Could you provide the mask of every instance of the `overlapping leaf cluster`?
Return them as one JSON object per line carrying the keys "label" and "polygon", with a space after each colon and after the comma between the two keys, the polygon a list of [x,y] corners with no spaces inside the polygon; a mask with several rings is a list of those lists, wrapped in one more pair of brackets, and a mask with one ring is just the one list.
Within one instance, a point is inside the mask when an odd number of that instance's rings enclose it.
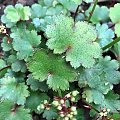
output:
{"label": "overlapping leaf cluster", "polygon": [[[111,90],[113,89],[113,84],[117,84],[120,83],[120,72],[118,71],[117,71],[119,67],[119,63],[115,60],[111,60],[109,56],[108,56],[104,58],[101,58],[97,64],[92,68],[83,70],[81,70],[81,74],[79,78],[79,83],[80,87],[87,87],[83,93],[83,97],[86,98],[86,99],[89,103],[94,102],[96,104],[98,104],[103,107],[104,106],[105,106],[110,109],[114,112],[115,111],[120,109],[115,105],[115,104],[111,106],[112,102],[115,102],[116,100],[116,104],[120,104],[120,101],[118,99],[119,97],[115,98],[117,99],[108,97],[110,93],[110,95],[113,95],[113,93],[111,94]],[[110,100],[107,100],[108,99]],[[115,107],[112,107],[113,106]]]}
{"label": "overlapping leaf cluster", "polygon": [[[78,15],[75,11],[82,2],[82,0],[42,0],[38,0],[38,3],[33,4],[31,7],[18,4],[14,6],[10,5],[5,8],[4,13],[1,17],[2,26],[4,26],[6,33],[2,34],[2,37],[0,45],[2,50],[0,53],[0,120],[32,120],[30,113],[34,112],[41,115],[41,112],[37,110],[37,106],[41,104],[45,100],[49,101],[53,101],[53,96],[59,96],[55,98],[62,100],[61,99],[67,92],[71,93],[71,90],[78,89],[80,92],[78,99],[81,99],[89,104],[93,105],[96,109],[100,111],[100,108],[106,108],[111,110],[111,113],[115,113],[113,118],[120,118],[115,116],[117,116],[120,109],[120,104],[119,95],[114,93],[114,86],[120,84],[120,74],[119,70],[120,64],[119,65],[120,55],[120,42],[119,42],[105,51],[111,52],[111,51],[115,54],[116,60],[111,59],[111,56],[106,56],[107,52],[102,55],[103,52],[101,48],[113,41],[113,39],[120,36],[119,29],[120,29],[119,25],[120,19],[119,14],[120,4],[118,3],[113,7],[109,8],[105,6],[101,6],[97,5],[89,23],[87,21],[93,7],[94,6],[90,3],[94,0],[83,0],[85,2],[91,4],[89,8],[85,12],[81,6],[86,5],[84,4],[81,5],[78,10]],[[59,113],[52,108],[48,105],[43,113],[43,118],[48,120],[61,118]],[[84,120],[83,111],[78,109],[76,118],[79,120]],[[76,101],[72,100],[71,94],[67,94],[70,100],[77,105]],[[68,110],[70,104],[66,103]],[[76,16],[76,18],[71,18]],[[95,110],[94,113],[95,116]]]}

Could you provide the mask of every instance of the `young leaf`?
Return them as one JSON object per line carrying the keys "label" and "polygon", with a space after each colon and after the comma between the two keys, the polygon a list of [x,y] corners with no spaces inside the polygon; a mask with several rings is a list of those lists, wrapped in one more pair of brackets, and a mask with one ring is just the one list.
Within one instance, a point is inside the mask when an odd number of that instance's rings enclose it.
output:
{"label": "young leaf", "polygon": [[[102,21],[103,22],[107,20],[108,20],[109,16],[109,9],[105,6],[101,6],[101,7],[97,5],[94,11],[90,20],[92,23],[96,24]],[[87,11],[84,13],[88,16],[90,16],[90,12],[92,11],[93,5],[91,5]]]}
{"label": "young leaf", "polygon": [[17,57],[19,60],[26,59],[30,56],[32,56],[34,49],[34,47],[36,47],[41,43],[40,39],[41,41],[41,36],[36,34],[38,33],[37,32],[33,30],[31,31],[30,31],[23,29],[18,29],[17,27],[16,32],[15,30],[12,34],[11,32],[11,36],[10,34],[11,38],[13,38],[13,47],[15,51],[16,49],[17,53]]}
{"label": "young leaf", "polygon": [[28,65],[28,68],[31,73],[32,71],[32,74],[34,78],[39,80],[40,81],[45,81],[47,78],[47,83],[49,87],[56,91],[59,89],[64,90],[70,89],[69,88],[69,81],[71,81],[75,80],[76,76],[76,72],[70,67],[68,66],[62,58],[47,52],[43,50],[39,50],[37,51],[36,51],[34,55],[30,61]]}
{"label": "young leaf", "polygon": [[29,20],[30,15],[31,17],[30,8],[26,6],[24,8],[22,4],[16,4],[14,8],[12,5],[7,6],[4,11],[5,14],[7,19],[14,23],[15,21],[15,23],[19,21],[20,20]]}
{"label": "young leaf", "polygon": [[115,22],[115,32],[119,38],[120,36],[120,32],[119,34],[120,26],[120,22],[119,24],[120,20],[120,11],[119,13],[120,9],[120,3],[118,3],[113,6],[115,7],[111,7],[110,10],[110,15],[109,13],[110,19],[111,19],[114,24]]}
{"label": "young leaf", "polygon": [[62,15],[54,17],[54,23],[50,25],[47,26],[46,33],[47,37],[49,38],[46,44],[47,44],[48,48],[55,51],[52,51],[56,54],[60,54],[66,52],[66,61],[70,61],[70,64],[73,66],[71,67],[77,68],[81,66],[81,65],[88,68],[93,66],[93,65],[95,62],[95,58],[99,58],[101,55],[101,50],[99,45],[95,41],[97,37],[96,31],[92,25],[85,22],[78,22],[74,25],[73,19],[68,17],[66,17]]}
{"label": "young leaf", "polygon": [[15,102],[20,105],[24,105],[25,101],[26,101],[26,97],[30,96],[29,95],[29,93],[27,89],[28,87],[23,83],[17,83],[16,79],[13,77],[3,77],[5,78],[1,78],[0,81],[0,94],[1,100],[7,99],[9,100],[13,100],[11,101]]}
{"label": "young leaf", "polygon": [[59,3],[63,5],[64,8],[72,12],[76,12],[74,11],[76,10],[78,5],[81,4],[82,0],[58,0]]}
{"label": "young leaf", "polygon": [[31,8],[31,17],[34,18],[38,18],[45,17],[47,9],[47,7],[43,7],[39,4],[33,4]]}
{"label": "young leaf", "polygon": [[112,29],[109,29],[108,25],[106,24],[102,24],[102,25],[98,23],[96,26],[97,33],[98,39],[98,41],[101,47],[103,47],[110,43],[111,42],[112,42],[114,37],[115,37],[114,33]]}
{"label": "young leaf", "polygon": [[8,19],[7,18],[5,14],[4,13],[1,17],[1,22],[7,25],[5,26],[9,28],[10,28],[14,26],[15,26],[16,23],[12,22]]}
{"label": "young leaf", "polygon": [[32,116],[28,113],[31,112],[27,109],[23,109],[25,108],[22,106],[15,106],[14,102],[7,100],[6,100],[0,103],[0,119],[3,120],[32,120]]}

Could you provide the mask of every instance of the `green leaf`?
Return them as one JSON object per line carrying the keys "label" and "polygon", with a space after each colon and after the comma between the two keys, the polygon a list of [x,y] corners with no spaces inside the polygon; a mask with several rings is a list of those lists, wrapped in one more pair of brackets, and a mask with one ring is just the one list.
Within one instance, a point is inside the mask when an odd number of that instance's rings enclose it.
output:
{"label": "green leaf", "polygon": [[119,23],[115,25],[115,34],[118,36],[116,37],[120,37],[120,31],[119,33],[120,29],[120,23]]}
{"label": "green leaf", "polygon": [[5,15],[2,15],[1,18],[1,22],[7,25],[5,26],[9,28],[10,28],[14,26],[16,23],[12,22],[8,19],[7,18]]}
{"label": "green leaf", "polygon": [[77,109],[77,113],[76,118],[78,120],[85,120],[84,113],[85,112],[81,109]]}
{"label": "green leaf", "polygon": [[12,70],[15,72],[19,72],[20,71],[24,73],[26,72],[26,65],[24,61],[20,60],[17,59],[17,56],[12,54],[12,55],[9,56],[7,60],[8,65],[10,65]]}
{"label": "green leaf", "polygon": [[80,4],[82,3],[82,0],[71,0],[74,2],[79,5]]}
{"label": "green leaf", "polygon": [[62,58],[47,52],[43,50],[39,50],[37,51],[36,51],[34,55],[30,61],[28,65],[28,68],[31,73],[32,71],[32,74],[34,78],[40,80],[38,81],[43,81],[47,80],[47,82],[48,86],[54,90],[59,90],[57,89],[65,90],[69,89],[69,81],[71,81],[75,80],[76,76],[76,72],[70,67],[68,66]]}
{"label": "green leaf", "polygon": [[43,118],[46,118],[48,120],[52,120],[58,118],[58,116],[57,111],[51,108],[50,110],[45,110],[43,114]]}
{"label": "green leaf", "polygon": [[46,6],[52,6],[54,0],[44,0],[45,7]]}
{"label": "green leaf", "polygon": [[24,105],[25,101],[26,101],[26,97],[30,96],[29,95],[29,93],[27,89],[28,87],[23,83],[17,83],[16,79],[13,77],[4,77],[6,78],[1,78],[0,81],[0,94],[1,100],[7,99],[9,100],[13,100],[11,101],[15,102],[20,105]]}
{"label": "green leaf", "polygon": [[119,95],[114,93],[112,90],[111,92],[110,92],[105,96],[105,100],[103,102],[100,106],[100,107],[104,107],[104,106],[109,109],[112,110],[110,111],[114,113],[118,113],[119,110],[120,112],[120,106],[119,108],[120,104]]}
{"label": "green leaf", "polygon": [[27,81],[27,85],[30,85],[30,88],[34,91],[38,91],[36,90],[44,91],[42,92],[48,91],[48,87],[45,81],[41,82],[33,78],[34,77],[30,74],[28,77]]}
{"label": "green leaf", "polygon": [[119,42],[115,44],[114,43],[114,47],[113,50],[118,60],[120,61],[120,42]]}
{"label": "green leaf", "polygon": [[31,17],[34,18],[38,18],[45,17],[47,9],[47,7],[43,7],[39,4],[36,4],[36,3],[32,5],[31,10]]}
{"label": "green leaf", "polygon": [[118,71],[117,71],[119,67],[119,65],[118,61],[114,60],[110,60],[112,59],[108,56],[107,56],[104,58],[99,59],[98,63],[91,68],[89,69],[81,70],[80,72],[79,85],[82,86],[80,87],[89,85],[90,88],[93,88],[100,91],[104,94],[106,94],[113,88],[113,84],[118,84],[120,81],[120,72]]}
{"label": "green leaf", "polygon": [[[82,97],[86,99],[87,102],[92,103],[96,103],[92,105],[94,106],[94,107],[100,111],[100,108],[104,109],[102,108],[110,109],[110,112],[113,113],[119,113],[120,107],[119,108],[120,104],[119,95],[118,95],[114,93],[112,92],[114,91],[110,91],[108,94],[104,95],[99,91],[98,91],[95,89],[90,89],[88,88],[84,90],[83,95]],[[93,115],[93,111],[91,111],[91,115]]]}
{"label": "green leaf", "polygon": [[10,51],[12,47],[11,40],[9,38],[5,37],[4,37],[2,41],[1,46],[4,52],[5,51]]}
{"label": "green leaf", "polygon": [[2,59],[0,59],[0,69],[1,69],[7,66],[6,65],[6,64],[4,60]]}
{"label": "green leaf", "polygon": [[114,113],[112,117],[113,117],[114,120],[119,120],[120,118],[120,114],[118,113]]}
{"label": "green leaf", "polygon": [[7,19],[14,23],[15,21],[15,23],[19,21],[20,20],[29,20],[30,15],[31,17],[30,8],[27,6],[23,7],[23,5],[21,4],[16,4],[14,8],[12,5],[8,5],[5,9],[4,12],[6,16]]}
{"label": "green leaf", "polygon": [[87,3],[91,3],[95,0],[82,0]]}
{"label": "green leaf", "polygon": [[120,109],[119,105],[120,107],[120,104],[119,95],[114,93],[115,92],[111,91],[106,95],[105,94],[104,99],[103,102],[99,105],[94,107],[97,107],[97,109],[103,108],[110,109],[110,112],[113,113],[119,113]]}
{"label": "green leaf", "polygon": [[20,17],[16,9],[11,5],[9,5],[9,7],[8,5],[4,11],[6,15],[7,19],[11,20],[11,22],[16,22],[20,20]]}
{"label": "green leaf", "polygon": [[6,100],[0,103],[0,119],[3,120],[32,120],[32,116],[28,113],[31,112],[27,109],[23,109],[25,108],[22,106],[14,106],[16,105],[12,102],[8,100]]}
{"label": "green leaf", "polygon": [[16,49],[17,53],[17,57],[19,60],[26,59],[30,56],[34,55],[33,54],[34,48],[38,46],[41,42],[40,39],[41,41],[41,36],[36,34],[38,33],[37,32],[33,30],[31,31],[30,31],[23,29],[19,29],[17,28],[15,32],[14,30],[14,32],[10,34],[11,38],[13,38],[13,47],[15,51]]}
{"label": "green leaf", "polygon": [[95,89],[91,89],[87,88],[89,89],[84,89],[84,91],[82,97],[86,99],[86,101],[90,103],[94,102],[96,104],[102,104],[102,103],[104,99],[104,95],[99,91]]}
{"label": "green leaf", "polygon": [[111,19],[113,23],[117,23],[120,22],[120,11],[119,13],[120,9],[120,3],[118,3],[114,5],[115,6],[110,8],[110,14],[109,12],[110,19]]}
{"label": "green leaf", "polygon": [[27,99],[25,105],[25,106],[33,111],[36,111],[37,109],[37,107],[40,103],[41,105],[44,100],[48,100],[48,96],[44,93],[40,93],[39,91],[36,92],[30,91],[30,95]]}
{"label": "green leaf", "polygon": [[109,13],[110,19],[111,19],[114,24],[115,22],[115,32],[118,37],[120,37],[120,32],[119,34],[120,26],[120,22],[119,24],[120,20],[120,15],[119,10],[120,12],[120,3],[118,3],[113,6],[115,7],[111,7],[110,10],[110,15]]}
{"label": "green leaf", "polygon": [[102,25],[98,23],[96,26],[97,34],[98,38],[97,36],[98,40],[98,41],[101,47],[103,47],[110,43],[111,42],[112,42],[114,37],[115,37],[114,33],[112,29],[109,29],[108,25],[106,24],[102,24]]}
{"label": "green leaf", "polygon": [[[69,17],[66,17],[62,15],[54,17],[54,23],[50,25],[47,26],[46,33],[47,37],[49,38],[46,44],[47,45],[49,49],[54,50],[53,52],[56,54],[61,54],[66,52],[66,61],[70,61],[70,65],[71,63],[72,67],[77,68],[81,66],[81,65],[88,68],[93,66],[93,65],[95,62],[95,58],[99,58],[101,55],[101,50],[99,44],[95,42],[95,40],[97,37],[96,31],[92,25],[85,22],[78,22],[74,25],[73,19]],[[83,28],[85,29],[82,29]]]}
{"label": "green leaf", "polygon": [[82,0],[58,0],[59,3],[63,5],[64,8],[72,12],[76,12],[74,11],[76,10],[78,5],[81,4]]}
{"label": "green leaf", "polygon": [[0,78],[2,78],[5,74],[6,73],[8,68],[4,68],[7,67],[6,64],[6,62],[2,59],[0,59]]}
{"label": "green leaf", "polygon": [[[98,4],[95,8],[95,9],[90,20],[92,23],[96,24],[100,22],[104,22],[104,21],[108,20],[109,16],[109,9],[105,6],[101,6],[101,8]],[[89,7],[88,11],[87,9],[85,13],[86,15],[87,16],[89,17],[90,15],[91,10],[92,12],[93,4]]]}
{"label": "green leaf", "polygon": [[17,60],[13,63],[12,63],[11,67],[13,71],[18,72],[20,71],[24,73],[26,72],[26,66],[24,61]]}

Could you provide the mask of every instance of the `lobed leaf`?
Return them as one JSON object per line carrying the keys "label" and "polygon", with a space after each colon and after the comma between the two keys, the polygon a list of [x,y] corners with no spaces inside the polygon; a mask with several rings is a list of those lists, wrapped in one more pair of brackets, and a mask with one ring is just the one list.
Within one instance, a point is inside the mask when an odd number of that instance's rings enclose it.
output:
{"label": "lobed leaf", "polygon": [[8,5],[5,9],[4,12],[7,19],[14,23],[15,23],[21,20],[29,20],[30,15],[31,17],[30,8],[27,6],[23,7],[23,5],[21,4],[16,4],[14,8],[12,5]]}
{"label": "lobed leaf", "polygon": [[3,100],[7,99],[12,101],[15,102],[20,105],[24,105],[24,104],[26,101],[26,97],[30,96],[29,95],[29,93],[27,89],[29,88],[23,83],[17,83],[16,79],[13,77],[3,77],[5,78],[1,78],[0,81],[0,94],[1,100]]}
{"label": "lobed leaf", "polygon": [[119,67],[119,65],[118,61],[114,60],[110,60],[112,59],[108,56],[107,56],[104,58],[99,59],[98,63],[93,67],[89,69],[81,70],[80,73],[79,84],[82,88],[82,86],[87,86],[87,85],[91,88],[93,88],[99,91],[104,94],[107,94],[111,89],[112,91],[113,85],[114,84],[118,84],[120,81],[120,72],[118,71],[117,71]]}
{"label": "lobed leaf", "polygon": [[101,49],[99,45],[95,41],[97,37],[96,31],[92,25],[85,22],[78,22],[74,25],[73,19],[69,17],[66,17],[62,15],[54,17],[54,23],[50,25],[47,26],[46,33],[48,40],[46,44],[50,50],[51,49],[56,54],[61,54],[66,52],[66,61],[70,61],[70,65],[71,63],[72,67],[77,68],[81,66],[82,64],[82,66],[87,68],[92,67],[95,62],[95,58],[99,58],[101,55]]}
{"label": "lobed leaf", "polygon": [[33,54],[34,48],[38,46],[41,42],[40,39],[41,41],[41,36],[36,34],[38,33],[34,30],[31,31],[23,29],[18,29],[17,27],[16,31],[13,31],[10,35],[12,39],[13,37],[13,47],[16,52],[17,50],[17,57],[19,60],[26,59],[30,56],[34,55]]}
{"label": "lobed leaf", "polygon": [[[104,6],[101,6],[101,8],[98,4],[95,8],[95,9],[90,20],[92,23],[97,24],[97,23],[107,21],[109,18],[109,11],[108,7]],[[93,4],[88,8],[89,9],[85,11],[86,16],[90,16],[90,12],[92,11],[93,5]]]}
{"label": "lobed leaf", "polygon": [[30,61],[28,65],[28,68],[30,72],[32,72],[33,77],[38,80],[42,82],[43,81],[47,80],[47,83],[49,87],[56,91],[59,89],[64,90],[70,89],[69,88],[69,81],[74,81],[76,77],[77,74],[76,74],[75,70],[74,70],[66,64],[64,60],[62,58],[47,52],[43,50],[40,50],[36,51],[33,57]]}
{"label": "lobed leaf", "polygon": [[22,106],[15,106],[15,103],[11,101],[7,100],[6,100],[0,103],[0,119],[3,120],[22,120],[20,119],[25,120],[32,120],[32,116],[28,113],[30,112],[29,109],[24,109],[24,107]]}
{"label": "lobed leaf", "polygon": [[120,22],[119,24],[120,20],[120,11],[119,13],[120,9],[120,3],[118,3],[113,6],[115,7],[112,7],[111,6],[109,15],[112,22],[115,23],[115,33],[116,33],[119,38],[120,36],[120,32],[119,34],[120,26]]}

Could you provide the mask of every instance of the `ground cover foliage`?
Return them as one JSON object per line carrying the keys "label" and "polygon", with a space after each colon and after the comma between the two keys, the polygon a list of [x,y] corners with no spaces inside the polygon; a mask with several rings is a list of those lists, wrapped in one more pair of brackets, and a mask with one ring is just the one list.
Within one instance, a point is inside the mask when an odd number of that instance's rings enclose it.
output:
{"label": "ground cover foliage", "polygon": [[[12,5],[7,5],[4,10],[4,12],[1,17],[0,32],[1,43],[0,66],[0,120],[54,120],[52,119],[59,120],[120,120],[120,89],[116,90],[116,86],[119,86],[120,82],[120,15],[120,3],[116,2],[110,6],[100,4],[98,0],[40,0],[30,6],[26,6],[19,3]],[[88,117],[85,116],[87,110]]]}

